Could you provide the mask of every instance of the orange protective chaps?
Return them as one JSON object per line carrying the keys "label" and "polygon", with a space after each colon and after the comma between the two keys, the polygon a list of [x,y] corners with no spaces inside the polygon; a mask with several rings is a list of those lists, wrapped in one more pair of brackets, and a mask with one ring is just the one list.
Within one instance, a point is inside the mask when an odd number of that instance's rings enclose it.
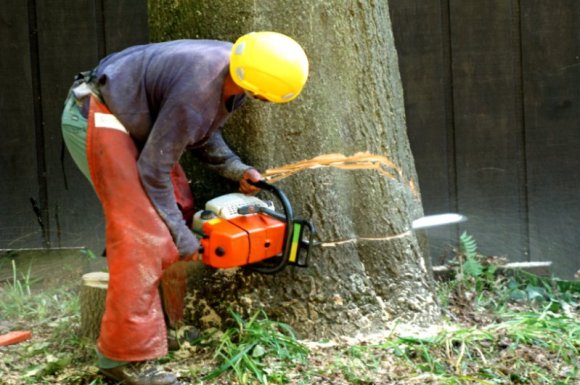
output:
{"label": "orange protective chaps", "polygon": [[[87,132],[87,157],[92,182],[103,207],[106,224],[106,249],[110,276],[105,309],[97,344],[99,352],[110,359],[121,361],[139,361],[157,358],[167,354],[166,328],[160,295],[158,290],[164,269],[179,259],[178,251],[167,227],[155,210],[141,184],[137,166],[138,150],[133,140],[107,108],[91,95]],[[182,201],[181,206],[193,203],[189,194],[189,203]],[[177,174],[184,175],[182,170],[176,170]]]}

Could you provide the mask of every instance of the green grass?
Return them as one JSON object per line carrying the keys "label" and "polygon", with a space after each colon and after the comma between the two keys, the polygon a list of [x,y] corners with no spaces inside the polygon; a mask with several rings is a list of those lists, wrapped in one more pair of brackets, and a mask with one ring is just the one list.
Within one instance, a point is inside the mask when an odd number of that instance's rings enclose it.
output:
{"label": "green grass", "polygon": [[2,288],[2,301],[0,301],[0,318],[13,319],[22,315],[27,315],[32,312],[29,310],[34,310],[35,306],[29,304],[29,300],[32,296],[31,287],[30,266],[27,272],[19,277],[18,274],[15,261],[11,260],[12,272],[12,281],[5,284]]}
{"label": "green grass", "polygon": [[[568,384],[572,385],[578,381],[578,360],[580,341],[580,327],[577,320],[547,310],[543,312],[530,311],[510,312],[500,315],[501,320],[497,323],[478,327],[455,327],[431,337],[398,336],[394,334],[382,343],[364,346],[355,346],[341,352],[333,365],[333,369],[340,372],[351,383],[370,384],[386,372],[390,373],[387,377],[391,382],[414,378],[428,378],[438,384]],[[381,368],[381,362],[392,356],[396,357],[395,364]]]}
{"label": "green grass", "polygon": [[242,385],[256,379],[260,384],[277,383],[286,383],[285,368],[278,370],[274,361],[267,362],[272,356],[276,361],[288,364],[304,363],[309,351],[296,340],[293,330],[286,324],[269,320],[264,312],[260,311],[248,320],[243,320],[237,313],[230,311],[232,318],[235,322],[235,326],[226,330],[220,338],[214,357],[222,364],[205,377],[206,381],[216,378],[227,371],[233,372],[235,379]]}
{"label": "green grass", "polygon": [[[580,326],[578,312],[580,300],[580,283],[542,277],[519,271],[506,275],[498,274],[498,268],[477,254],[477,242],[465,232],[460,238],[460,249],[457,260],[453,265],[456,273],[453,281],[438,283],[438,297],[444,312],[450,316],[449,327],[430,337],[402,336],[395,331],[383,342],[361,346],[355,346],[337,353],[329,370],[337,372],[350,383],[370,384],[382,380],[386,383],[415,378],[423,378],[438,384],[515,384],[570,385],[580,383],[578,364],[580,344]],[[388,360],[390,367],[380,364]]]}
{"label": "green grass", "polygon": [[[564,306],[553,306],[557,302],[569,296],[569,292],[546,292],[543,300],[539,301],[536,295],[516,300],[506,294],[515,288],[501,286],[509,281],[504,278],[498,278],[498,282],[492,286],[500,290],[495,293],[496,298],[477,305],[468,310],[474,314],[493,312],[492,322],[470,325],[452,324],[431,337],[403,336],[395,330],[382,341],[375,343],[341,347],[327,352],[324,359],[310,351],[310,368],[296,373],[295,364],[286,363],[287,354],[274,347],[270,351],[273,360],[267,361],[268,366],[277,368],[277,377],[267,370],[264,361],[254,362],[253,351],[264,332],[254,318],[246,323],[233,313],[238,326],[225,334],[216,355],[221,358],[222,365],[213,373],[217,375],[230,371],[237,383],[245,384],[255,380],[259,383],[285,383],[279,381],[289,378],[301,378],[304,384],[312,384],[325,381],[353,384],[364,384],[385,383],[423,378],[437,384],[469,385],[474,384],[514,384],[571,385],[578,381],[578,360],[580,344],[580,326],[577,313],[566,312]],[[244,338],[236,337],[237,343],[232,343],[229,333],[244,334],[248,323],[252,331]],[[521,278],[512,278],[517,281],[516,287],[529,287],[531,282]],[[307,352],[300,349],[300,360],[305,359]],[[569,307],[578,305],[573,301],[568,303]],[[211,374],[206,380],[216,377]]]}
{"label": "green grass", "polygon": [[37,282],[30,276],[30,267],[23,273],[19,273],[15,261],[12,259],[12,280],[0,286],[0,320],[15,320],[31,322],[49,322],[55,318],[61,318],[63,314],[66,316],[78,313],[79,305],[77,293],[68,287],[44,290],[40,289],[33,289]]}
{"label": "green grass", "polygon": [[19,273],[16,264],[13,259],[12,264],[13,275],[11,281],[3,283],[0,287],[0,321],[11,330],[31,330],[33,338],[25,344],[6,347],[4,351],[0,351],[0,377],[9,374],[12,370],[20,373],[22,384],[42,384],[51,382],[45,382],[44,378],[60,372],[74,364],[87,361],[88,357],[93,353],[86,349],[86,342],[79,339],[76,332],[79,316],[79,302],[76,288],[69,286],[65,286],[55,289],[43,289],[30,275],[30,267],[23,273]]}
{"label": "green grass", "polygon": [[[341,384],[410,384],[425,383],[443,385],[491,384],[496,385],[570,385],[579,383],[578,360],[580,345],[580,326],[578,312],[580,292],[577,282],[569,282],[522,273],[503,275],[476,255],[472,246],[470,267],[465,257],[455,265],[459,273],[455,281],[438,283],[439,298],[444,311],[450,318],[440,331],[429,336],[404,334],[395,327],[388,335],[369,342],[350,345],[343,342],[318,349],[298,340],[289,325],[271,320],[261,310],[247,320],[231,311],[230,327],[223,331],[206,334],[192,345],[159,360],[159,364],[179,372],[185,384]],[[0,349],[0,381],[10,379],[16,384],[65,384],[102,385],[106,383],[94,366],[94,343],[76,338],[79,322],[79,308],[77,288],[72,286],[49,290],[37,290],[28,268],[20,274],[14,264],[12,281],[0,285],[0,321],[16,329],[26,328],[33,331],[33,339],[25,343]]]}

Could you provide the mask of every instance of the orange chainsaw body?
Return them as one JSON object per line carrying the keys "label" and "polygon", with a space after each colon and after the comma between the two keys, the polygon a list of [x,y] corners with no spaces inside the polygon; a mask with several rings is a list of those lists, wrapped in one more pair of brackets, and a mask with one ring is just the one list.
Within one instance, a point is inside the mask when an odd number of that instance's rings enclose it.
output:
{"label": "orange chainsaw body", "polygon": [[270,216],[260,213],[249,215],[243,215],[229,219],[215,218],[203,223],[203,232],[204,236],[201,240],[201,245],[203,249],[202,262],[215,268],[229,268],[247,265],[279,255],[283,253],[286,227],[286,223]]}

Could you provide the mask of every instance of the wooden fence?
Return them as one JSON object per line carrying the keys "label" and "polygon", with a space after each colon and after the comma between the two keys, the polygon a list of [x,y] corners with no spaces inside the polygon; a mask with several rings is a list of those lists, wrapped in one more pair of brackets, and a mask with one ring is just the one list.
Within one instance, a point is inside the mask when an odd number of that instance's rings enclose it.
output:
{"label": "wooden fence", "polygon": [[60,132],[60,116],[68,89],[76,73],[94,67],[103,55],[134,44],[148,41],[147,2],[135,0],[3,0],[0,4],[0,141],[0,249],[75,246],[101,247],[104,232],[101,210],[91,186],[77,170],[63,144]]}
{"label": "wooden fence", "polygon": [[[390,0],[390,7],[405,92],[409,134],[417,165],[426,213],[461,212],[469,217],[469,222],[459,228],[430,231],[436,263],[441,252],[456,242],[458,231],[466,230],[476,238],[483,253],[508,256],[513,261],[553,260],[556,273],[570,278],[580,266],[580,200],[577,195],[580,190],[580,128],[580,3],[576,0]],[[146,0],[10,0],[0,3],[0,214],[0,249],[76,246],[102,247],[103,229],[101,210],[89,183],[80,175],[63,146],[60,130],[60,112],[74,73],[93,67],[102,56],[127,46],[148,41]]]}
{"label": "wooden fence", "polygon": [[[469,222],[460,228],[475,236],[484,254],[508,256],[513,261],[550,260],[554,262],[553,271],[570,279],[580,267],[580,56],[580,2],[573,0],[390,0],[390,8],[405,94],[408,131],[417,165],[426,213],[452,211],[469,216]],[[457,239],[457,228],[433,232],[435,255],[449,242]]]}

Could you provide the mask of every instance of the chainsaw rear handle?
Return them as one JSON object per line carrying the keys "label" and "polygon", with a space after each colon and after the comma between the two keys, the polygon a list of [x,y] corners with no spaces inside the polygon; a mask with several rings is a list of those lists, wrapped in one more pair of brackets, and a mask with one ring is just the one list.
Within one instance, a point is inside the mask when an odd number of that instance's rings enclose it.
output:
{"label": "chainsaw rear handle", "polygon": [[273,274],[278,272],[285,268],[289,261],[292,244],[292,237],[294,218],[293,209],[286,195],[278,188],[262,180],[255,182],[247,180],[251,185],[267,191],[276,197],[282,205],[284,211],[286,224],[283,254],[279,262],[275,264],[259,263],[248,265],[247,268],[254,271],[265,274]]}

